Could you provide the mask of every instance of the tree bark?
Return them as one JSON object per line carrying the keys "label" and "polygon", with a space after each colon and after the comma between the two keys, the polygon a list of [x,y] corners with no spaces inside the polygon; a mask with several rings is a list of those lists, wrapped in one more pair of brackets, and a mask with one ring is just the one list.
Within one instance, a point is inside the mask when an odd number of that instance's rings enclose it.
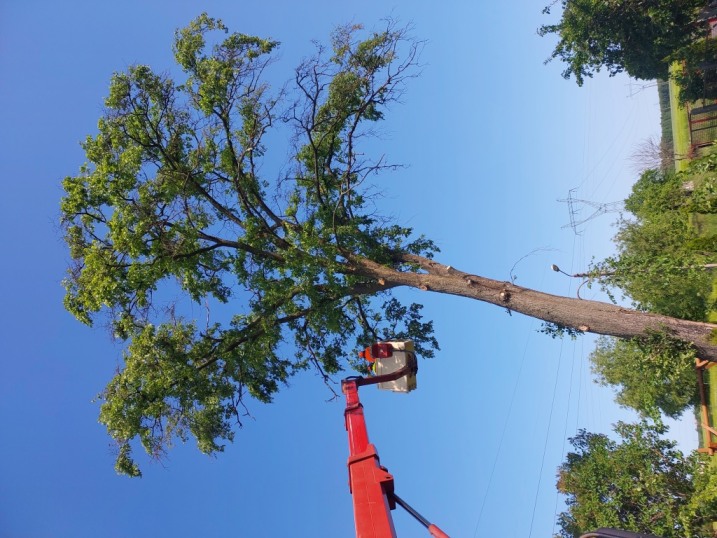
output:
{"label": "tree bark", "polygon": [[387,287],[406,286],[422,290],[461,296],[497,305],[515,312],[580,331],[629,339],[646,335],[651,331],[665,331],[673,337],[693,343],[700,359],[717,362],[717,324],[684,320],[630,309],[608,303],[558,296],[522,287],[509,282],[499,281],[467,273],[426,258],[410,254],[398,254],[395,261],[414,266],[425,272],[402,271],[364,259],[356,260],[357,272],[375,279]]}

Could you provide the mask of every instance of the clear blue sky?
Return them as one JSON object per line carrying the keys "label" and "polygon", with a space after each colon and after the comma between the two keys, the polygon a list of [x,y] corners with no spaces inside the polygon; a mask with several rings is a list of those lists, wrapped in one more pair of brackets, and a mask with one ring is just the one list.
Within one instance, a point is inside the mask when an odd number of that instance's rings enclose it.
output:
{"label": "clear blue sky", "polygon": [[[413,24],[415,35],[426,40],[423,75],[411,83],[402,105],[395,107],[385,125],[384,151],[409,167],[382,179],[386,211],[438,242],[443,263],[507,281],[512,267],[528,253],[540,249],[514,267],[517,283],[560,294],[575,294],[575,284],[548,269],[555,262],[569,272],[585,269],[591,257],[609,254],[612,214],[588,222],[581,237],[561,227],[569,221],[566,205],[556,201],[578,186],[576,197],[602,204],[623,199],[635,178],[628,159],[641,139],[659,135],[656,91],[621,78],[588,80],[582,89],[560,77],[560,65],[543,65],[553,42],[535,35],[537,26],[548,21],[539,2],[474,2],[380,1],[345,2],[147,1],[101,2],[0,1],[0,225],[2,307],[0,311],[0,432],[0,536],[17,537],[352,536],[353,522],[346,467],[347,448],[342,402],[325,403],[330,395],[312,373],[294,379],[272,405],[252,404],[253,415],[224,454],[214,459],[201,455],[190,442],[176,447],[162,465],[141,460],[145,477],[135,481],[115,475],[109,438],[97,422],[98,404],[93,401],[121,360],[121,350],[101,327],[90,330],[62,310],[62,280],[68,257],[57,223],[61,178],[76,173],[84,158],[78,142],[95,131],[111,73],[141,62],[161,71],[172,69],[172,33],[203,10],[240,32],[272,37],[283,42],[276,76],[289,79],[293,65],[311,51],[311,39],[325,39],[336,24],[352,21],[372,25],[387,14]],[[405,294],[426,304],[426,314],[434,319],[442,350],[435,359],[420,362],[419,389],[407,396],[362,389],[371,438],[396,481],[396,492],[453,536],[550,537],[560,503],[554,490],[555,470],[577,428],[606,432],[621,413],[612,402],[610,392],[591,383],[586,357],[592,340],[554,341],[536,332],[537,322],[471,301],[412,292]],[[400,536],[422,536],[422,528],[399,512],[395,521]],[[689,418],[679,435],[695,444]]]}

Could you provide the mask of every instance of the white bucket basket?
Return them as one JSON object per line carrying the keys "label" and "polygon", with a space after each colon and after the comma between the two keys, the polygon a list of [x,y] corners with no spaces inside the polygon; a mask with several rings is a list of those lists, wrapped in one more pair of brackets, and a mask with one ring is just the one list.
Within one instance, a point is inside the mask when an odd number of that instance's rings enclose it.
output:
{"label": "white bucket basket", "polygon": [[399,370],[407,365],[411,367],[410,373],[394,381],[384,382],[378,384],[378,388],[384,390],[390,390],[396,392],[409,392],[417,388],[416,374],[417,368],[417,361],[412,340],[381,342],[379,344],[389,344],[392,349],[391,355],[387,357],[376,357],[374,370],[376,375],[383,375],[392,373]]}

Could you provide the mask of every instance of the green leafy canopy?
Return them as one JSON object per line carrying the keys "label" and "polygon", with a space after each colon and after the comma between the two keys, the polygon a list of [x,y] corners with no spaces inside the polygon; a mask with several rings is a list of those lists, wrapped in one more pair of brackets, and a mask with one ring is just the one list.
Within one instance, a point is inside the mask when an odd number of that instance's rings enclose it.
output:
{"label": "green leafy canopy", "polygon": [[617,387],[616,401],[620,404],[634,409],[646,416],[659,420],[662,413],[673,418],[679,417],[685,409],[699,403],[695,377],[695,350],[687,343],[675,339],[664,333],[655,332],[641,339],[626,340],[604,337],[598,339],[596,348],[589,357],[599,384]]}
{"label": "green leafy canopy", "polygon": [[614,428],[619,440],[581,430],[571,441],[573,449],[558,470],[558,490],[565,495],[567,509],[558,516],[559,536],[576,538],[582,534],[603,527],[607,527],[672,538],[707,537],[713,535],[708,510],[715,503],[714,482],[704,459],[696,453],[686,456],[675,448],[675,442],[662,438],[667,429],[662,424],[643,421],[637,424],[618,423]]}
{"label": "green leafy canopy", "polygon": [[[422,321],[420,304],[403,305],[384,284],[361,270],[368,263],[388,265],[397,270],[411,270],[396,253],[430,255],[436,250],[430,241],[412,236],[411,230],[377,218],[369,196],[370,177],[395,167],[381,157],[371,160],[361,145],[388,106],[400,97],[407,79],[414,76],[420,44],[390,20],[382,30],[366,34],[359,25],[340,27],[332,36],[330,51],[318,46],[316,53],[298,66],[286,90],[275,91],[265,82],[265,71],[271,66],[278,42],[228,31],[222,22],[203,14],[175,35],[173,54],[184,76],[180,81],[139,64],[113,76],[97,133],[83,141],[87,162],[77,176],[63,180],[62,221],[73,262],[66,278],[65,308],[87,325],[106,315],[116,337],[128,343],[121,366],[102,394],[100,419],[119,446],[117,471],[136,476],[141,472],[131,456],[131,441],[138,439],[149,454],[159,458],[174,440],[194,436],[203,453],[221,451],[246,412],[246,397],[267,403],[295,372],[313,368],[325,381],[348,365],[354,349],[380,338],[413,338],[421,355],[429,358],[437,347],[430,322]],[[285,136],[291,160],[276,178],[262,177],[262,164],[269,161],[268,133]],[[188,318],[188,302],[208,311],[204,324]],[[233,312],[227,319],[209,317],[209,306],[224,304]]]}
{"label": "green leafy canopy", "polygon": [[647,170],[633,186],[632,193],[625,201],[625,207],[635,218],[621,218],[618,224],[618,232],[614,240],[619,253],[594,265],[589,274],[608,288],[619,288],[631,298],[638,309],[686,319],[703,321],[715,302],[710,297],[713,274],[711,270],[717,248],[717,237],[710,226],[700,226],[701,222],[711,223],[717,204],[717,191],[714,172],[717,168],[717,157],[709,156],[693,161],[686,171],[678,173],[653,170]]}
{"label": "green leafy canopy", "polygon": [[[628,295],[638,309],[686,319],[704,320],[715,304],[711,295],[717,238],[711,225],[717,204],[716,171],[717,156],[709,155],[692,161],[686,170],[678,173],[661,170],[646,170],[632,188],[632,193],[625,201],[625,209],[632,213],[632,218],[620,218],[615,242],[619,252],[594,266],[588,276],[598,280],[608,291],[617,288]],[[629,341],[602,337],[590,358],[600,383],[616,387],[618,403],[631,407],[648,416],[658,418],[661,412],[672,417],[678,417],[683,410],[697,402],[694,362],[696,352],[693,347],[672,337],[667,332],[655,331]]]}
{"label": "green leafy canopy", "polygon": [[[558,58],[564,63],[563,77],[567,79],[574,75],[577,85],[582,85],[585,79],[604,68],[612,76],[624,71],[634,78],[648,80],[658,78],[667,79],[669,61],[667,57],[688,44],[699,34],[700,26],[697,21],[700,8],[707,4],[703,0],[561,0],[562,14],[559,23],[542,25],[538,30],[540,36],[555,34],[559,39],[548,61]],[[548,15],[557,0],[543,10]]]}

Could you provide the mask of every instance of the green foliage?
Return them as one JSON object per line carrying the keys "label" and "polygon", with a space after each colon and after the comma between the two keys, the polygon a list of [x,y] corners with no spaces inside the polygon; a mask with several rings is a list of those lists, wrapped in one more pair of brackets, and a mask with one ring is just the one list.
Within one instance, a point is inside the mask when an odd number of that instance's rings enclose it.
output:
{"label": "green foliage", "polygon": [[639,218],[648,218],[653,215],[682,208],[686,203],[686,197],[683,180],[680,175],[659,170],[646,170],[634,184],[630,195],[625,201],[625,208]]}
{"label": "green foliage", "polygon": [[674,136],[672,128],[672,113],[670,104],[669,89],[669,83],[664,80],[658,80],[657,85],[660,110],[661,139],[660,144],[669,149],[669,156],[663,157],[663,162],[661,168],[666,169],[674,169]]}
{"label": "green foliage", "polygon": [[706,212],[717,206],[712,157],[694,162],[685,172],[677,173],[647,170],[633,186],[632,194],[625,200],[625,207],[636,216],[635,220],[621,219],[618,223],[618,232],[614,238],[619,253],[594,266],[591,272],[604,286],[621,288],[640,309],[685,319],[703,320],[712,306],[710,295],[712,275],[704,266],[713,261],[716,241],[694,225],[696,212]]}
{"label": "green foliage", "polygon": [[717,512],[717,468],[715,468],[714,459],[704,456],[700,458],[695,457],[695,469],[693,473],[693,482],[694,492],[689,501],[682,510],[681,521],[688,536],[714,536],[714,523]]}
{"label": "green foliage", "polygon": [[571,441],[574,451],[568,453],[565,461],[558,469],[558,490],[566,496],[567,510],[559,515],[560,537],[576,537],[600,527],[608,527],[671,538],[676,537],[706,537],[711,535],[698,518],[693,518],[694,510],[689,506],[696,489],[692,478],[700,469],[700,459],[695,455],[686,457],[675,448],[675,442],[661,438],[667,429],[663,426],[643,421],[638,424],[618,423],[615,428],[619,443],[604,435],[591,433],[581,430]]}
{"label": "green foliage", "polygon": [[679,88],[679,103],[686,103],[705,99],[709,100],[717,98],[717,40],[710,38],[702,38],[680,49],[671,55],[670,59],[680,63],[680,68],[674,70],[673,76]]}
{"label": "green foliage", "polygon": [[[542,36],[556,33],[559,40],[549,60],[557,58],[566,64],[562,75],[567,79],[574,76],[578,85],[582,85],[585,79],[604,68],[611,76],[624,71],[634,78],[643,79],[668,79],[668,56],[692,42],[700,30],[696,21],[699,9],[705,5],[702,0],[561,0],[562,16],[559,23],[540,26],[538,33]],[[544,13],[550,13],[552,4],[544,9]]]}
{"label": "green foliage", "polygon": [[686,181],[690,181],[693,187],[693,190],[689,198],[688,210],[696,214],[717,214],[717,153],[712,152],[707,155],[699,159],[692,160],[689,164],[688,168],[680,176]]}
{"label": "green foliage", "polygon": [[[368,194],[366,178],[395,167],[381,159],[371,160],[360,145],[387,108],[399,98],[415,64],[420,45],[389,21],[384,29],[361,38],[360,26],[342,27],[333,34],[330,54],[322,47],[295,70],[293,98],[271,89],[262,76],[271,65],[278,42],[231,32],[218,20],[202,15],[176,34],[173,50],[184,77],[179,81],[139,64],[113,76],[97,133],[83,142],[87,161],[77,176],[63,180],[62,223],[73,261],[66,280],[65,307],[86,325],[106,315],[116,337],[127,342],[123,365],[103,392],[100,419],[120,447],[116,470],[136,477],[141,473],[131,456],[131,443],[137,439],[152,457],[161,457],[174,441],[194,437],[203,453],[219,452],[245,414],[247,397],[266,403],[294,373],[313,367],[326,380],[346,367],[352,351],[380,338],[413,338],[420,354],[430,357],[437,346],[430,322],[421,321],[420,305],[404,305],[390,295],[390,287],[366,273],[366,264],[380,264],[402,271],[415,270],[401,261],[401,254],[411,253],[431,257],[436,248],[425,238],[412,238],[411,230],[376,218]],[[276,182],[261,176],[266,134],[279,126],[289,126],[293,132],[287,143],[294,157]],[[185,317],[190,303],[208,311],[204,327]],[[210,306],[226,303],[234,315],[209,319]]]}
{"label": "green foliage", "polygon": [[[605,286],[621,288],[640,309],[685,319],[704,320],[714,305],[710,296],[714,274],[711,268],[717,248],[717,237],[713,216],[717,207],[717,156],[712,154],[691,161],[682,173],[647,170],[635,184],[624,206],[635,219],[620,219],[615,240],[619,253],[592,268],[592,276]],[[712,536],[711,522],[715,520],[713,472],[695,454],[681,463],[669,446],[657,443],[653,433],[644,432],[644,424],[633,431],[618,431],[624,441],[620,446],[604,437],[582,433],[576,446],[581,451],[571,456],[561,469],[562,490],[570,496],[569,511],[561,515],[562,536],[575,536],[586,530],[607,526],[665,536]],[[659,422],[662,413],[675,418],[698,400],[694,362],[695,352],[689,343],[676,340],[666,333],[657,332],[629,341],[601,337],[591,357],[594,372],[602,384],[617,388],[617,401]],[[641,437],[650,449],[641,456],[649,463],[651,454],[661,454],[662,459],[683,466],[678,480],[668,468],[660,470],[661,476],[649,482],[659,484],[672,498],[672,504],[656,490],[645,490],[646,470],[641,470],[636,457],[634,465],[622,459],[623,447],[639,445]],[[580,490],[578,479],[591,484],[594,491]],[[621,484],[620,472],[633,479]],[[565,476],[573,476],[574,480],[566,486]],[[644,499],[630,493],[630,486]],[[605,489],[612,482],[621,486]]]}
{"label": "green foliage", "polygon": [[699,402],[696,383],[695,368],[695,352],[691,345],[675,339],[664,333],[654,332],[643,338],[632,340],[623,340],[607,337],[598,339],[596,348],[590,356],[593,371],[601,384],[613,386],[617,389],[617,402],[634,409],[646,416],[659,419],[661,413],[676,419],[685,409]]}
{"label": "green foliage", "polygon": [[572,327],[550,322],[544,322],[538,331],[549,336],[554,339],[561,338],[568,336],[574,340],[579,336],[584,332]]}

